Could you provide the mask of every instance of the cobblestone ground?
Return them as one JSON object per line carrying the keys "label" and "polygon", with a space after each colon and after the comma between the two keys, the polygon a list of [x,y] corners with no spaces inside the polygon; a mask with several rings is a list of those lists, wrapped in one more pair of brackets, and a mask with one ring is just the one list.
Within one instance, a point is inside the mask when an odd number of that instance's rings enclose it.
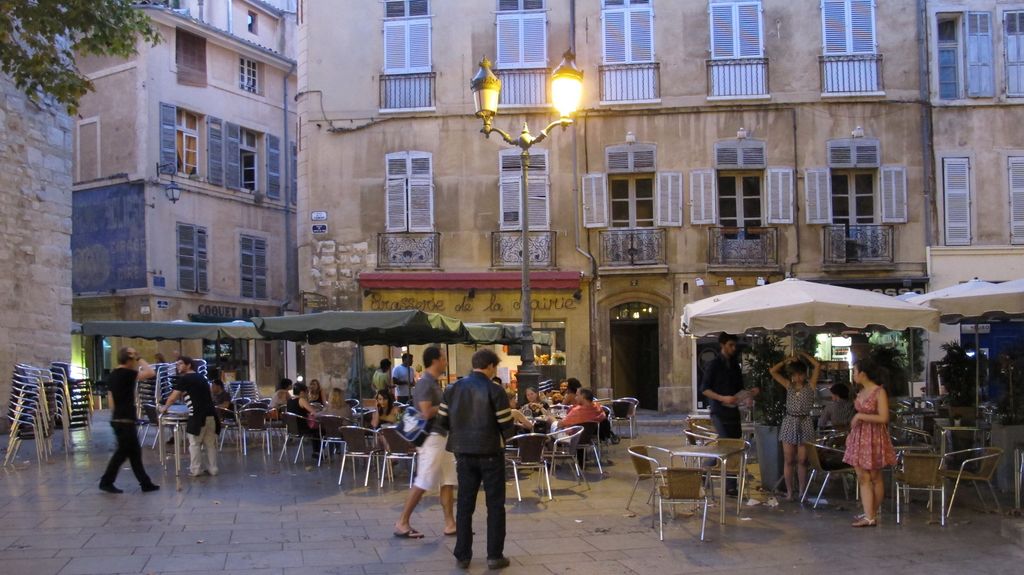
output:
{"label": "cobblestone ground", "polygon": [[[92,432],[75,432],[73,453],[65,456],[59,446],[50,462],[41,465],[23,460],[34,448],[26,443],[16,466],[0,471],[0,572],[4,574],[234,573],[278,575],[432,573],[459,572],[451,555],[453,538],[444,536],[437,497],[426,497],[413,518],[413,525],[427,536],[420,540],[402,540],[391,534],[406,493],[403,470],[382,489],[355,484],[347,471],[342,487],[337,487],[338,461],[319,468],[279,461],[253,448],[245,459],[229,444],[221,454],[221,475],[196,479],[174,476],[172,462],[162,469],[155,450],[145,449],[146,467],[163,489],[143,495],[126,467],[117,484],[127,492],[118,496],[99,492],[96,484],[114,444],[108,427],[98,413]],[[773,510],[764,505],[745,507],[740,517],[731,512],[723,527],[709,511],[708,542],[699,542],[699,518],[683,510],[666,525],[665,542],[659,541],[642,486],[629,511],[624,508],[634,477],[624,441],[606,452],[606,476],[589,470],[590,490],[578,485],[563,468],[553,480],[555,502],[539,501],[533,478],[524,482],[524,502],[516,503],[514,486],[509,484],[507,554],[513,563],[504,573],[601,573],[873,573],[881,569],[902,573],[1020,573],[1024,549],[999,534],[1006,517],[981,512],[974,491],[965,492],[947,529],[938,527],[919,500],[901,527],[887,507],[878,529],[850,529],[855,503],[843,501],[840,488],[828,494],[836,504],[813,510],[788,502]],[[644,428],[637,442],[672,447],[683,443],[674,427]],[[469,572],[485,572],[483,498],[476,517],[477,553]]]}

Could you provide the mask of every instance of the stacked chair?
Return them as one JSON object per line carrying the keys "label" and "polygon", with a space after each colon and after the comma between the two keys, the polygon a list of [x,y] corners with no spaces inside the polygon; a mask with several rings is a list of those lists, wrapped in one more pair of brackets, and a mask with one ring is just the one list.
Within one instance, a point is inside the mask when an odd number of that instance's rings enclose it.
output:
{"label": "stacked chair", "polygon": [[[8,418],[11,426],[7,452],[4,459],[4,466],[14,462],[20,449],[21,443],[26,440],[34,440],[37,460],[40,464],[52,454],[51,438],[55,429],[55,421],[70,422],[68,407],[69,403],[63,387],[55,382],[49,369],[23,364],[16,364],[12,376],[12,383],[9,403]],[[66,454],[70,445],[70,439],[66,431],[63,435]]]}

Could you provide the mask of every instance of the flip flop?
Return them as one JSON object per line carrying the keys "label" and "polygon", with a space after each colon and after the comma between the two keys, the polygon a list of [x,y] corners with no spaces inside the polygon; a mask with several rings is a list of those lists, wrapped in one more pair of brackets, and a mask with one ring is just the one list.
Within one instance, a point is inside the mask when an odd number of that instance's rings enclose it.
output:
{"label": "flip flop", "polygon": [[448,533],[447,531],[442,534],[445,536],[455,536],[457,535],[457,531],[449,532]]}
{"label": "flip flop", "polygon": [[393,532],[394,536],[399,538],[414,539],[419,539],[424,538],[424,534],[415,530],[410,528],[407,532]]}

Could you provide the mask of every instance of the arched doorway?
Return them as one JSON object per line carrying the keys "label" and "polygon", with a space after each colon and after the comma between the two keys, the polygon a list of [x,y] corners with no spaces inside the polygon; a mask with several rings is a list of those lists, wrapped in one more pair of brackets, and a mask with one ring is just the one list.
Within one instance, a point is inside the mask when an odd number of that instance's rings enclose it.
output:
{"label": "arched doorway", "polygon": [[610,319],[611,365],[611,380],[614,397],[636,397],[640,402],[640,407],[647,409],[657,409],[658,405],[659,370],[658,337],[659,331],[658,310],[657,306],[641,302],[629,302],[611,309]]}

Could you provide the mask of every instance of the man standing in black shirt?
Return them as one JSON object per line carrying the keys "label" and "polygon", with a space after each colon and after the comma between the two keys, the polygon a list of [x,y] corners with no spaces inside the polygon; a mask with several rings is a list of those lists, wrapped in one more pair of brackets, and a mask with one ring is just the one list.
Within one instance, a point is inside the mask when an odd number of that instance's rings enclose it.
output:
{"label": "man standing in black shirt", "polygon": [[159,486],[152,483],[143,466],[141,449],[136,428],[135,397],[136,378],[141,377],[146,380],[155,376],[155,372],[150,365],[140,358],[136,350],[130,347],[122,347],[118,353],[119,366],[109,374],[108,385],[112,415],[111,426],[117,440],[117,447],[109,462],[106,470],[100,481],[99,489],[109,493],[122,493],[123,491],[114,485],[120,467],[126,459],[130,461],[133,472],[144,493],[158,490]]}
{"label": "man standing in black shirt", "polygon": [[[725,438],[742,438],[741,418],[739,408],[740,399],[736,396],[745,388],[737,350],[737,337],[723,332],[719,337],[720,353],[708,364],[701,387],[701,394],[710,399],[710,414],[712,422],[719,436]],[[733,496],[736,492],[736,481],[731,478],[727,484],[727,493]],[[750,391],[751,397],[756,396],[760,389],[755,388]]]}
{"label": "man standing in black shirt", "polygon": [[217,435],[220,431],[209,386],[204,377],[192,370],[193,360],[186,356],[181,356],[176,363],[177,375],[172,393],[168,397],[163,407],[164,411],[184,394],[189,411],[189,416],[186,426],[189,441],[190,463],[190,477],[199,477],[204,471],[203,466],[202,449],[205,447],[207,463],[205,471],[212,476],[218,475],[217,450]]}

